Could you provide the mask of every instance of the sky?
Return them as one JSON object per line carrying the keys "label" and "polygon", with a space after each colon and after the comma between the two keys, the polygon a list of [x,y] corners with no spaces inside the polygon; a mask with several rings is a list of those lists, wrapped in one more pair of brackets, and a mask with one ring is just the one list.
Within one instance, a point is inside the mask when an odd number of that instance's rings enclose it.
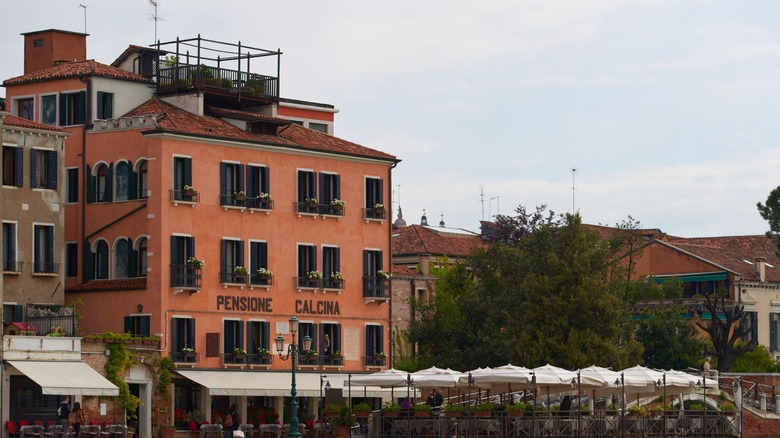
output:
{"label": "sky", "polygon": [[[479,231],[479,221],[544,204],[557,213],[578,211],[585,223],[615,225],[631,216],[645,227],[684,237],[762,234],[769,228],[755,209],[780,182],[780,2],[763,1],[677,0],[422,0],[366,1],[158,0],[157,38],[165,42],[195,36],[281,51],[281,96],[336,105],[335,136],[398,156],[401,161],[392,173],[393,209],[401,205],[406,223],[419,223],[424,210],[430,224]],[[88,57],[109,65],[129,44],[148,45],[155,41],[154,9],[148,0],[4,0],[0,78],[5,79],[23,74],[23,33],[53,28],[81,32],[88,32]]]}

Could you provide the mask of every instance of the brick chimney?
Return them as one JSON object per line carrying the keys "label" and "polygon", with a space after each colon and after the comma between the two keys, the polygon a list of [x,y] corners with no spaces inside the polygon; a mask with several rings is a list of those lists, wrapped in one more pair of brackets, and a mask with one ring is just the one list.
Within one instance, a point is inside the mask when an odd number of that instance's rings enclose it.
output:
{"label": "brick chimney", "polygon": [[761,283],[766,282],[766,268],[765,257],[755,257],[756,276]]}
{"label": "brick chimney", "polygon": [[81,61],[86,60],[86,38],[89,34],[52,29],[21,34],[25,37],[24,45],[24,75],[48,68],[63,62]]}

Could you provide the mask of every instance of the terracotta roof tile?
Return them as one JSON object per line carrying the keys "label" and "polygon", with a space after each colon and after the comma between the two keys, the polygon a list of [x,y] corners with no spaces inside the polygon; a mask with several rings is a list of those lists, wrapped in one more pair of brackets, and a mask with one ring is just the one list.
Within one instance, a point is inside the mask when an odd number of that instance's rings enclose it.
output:
{"label": "terracotta roof tile", "polygon": [[62,63],[45,69],[8,79],[3,82],[3,86],[8,86],[59,79],[78,77],[84,75],[91,76],[95,76],[139,82],[148,83],[154,83],[151,79],[91,60],[79,61]]}
{"label": "terracotta roof tile", "polygon": [[66,131],[62,129],[57,127],[36,122],[16,116],[8,115],[3,118],[3,124],[6,126],[11,126],[23,128],[43,130],[55,132],[66,133]]}
{"label": "terracotta roof tile", "polygon": [[697,238],[674,238],[669,240],[668,244],[725,268],[740,275],[743,280],[758,281],[755,263],[756,257],[764,257],[767,264],[766,269],[766,281],[780,283],[780,259],[776,254],[777,248],[772,240],[765,235],[749,235],[743,236],[707,237]]}
{"label": "terracotta roof tile", "polygon": [[383,159],[396,160],[395,156],[373,149],[362,146],[327,134],[293,124],[280,128],[279,135],[295,142],[305,148],[310,149],[359,156],[366,156]]}
{"label": "terracotta roof tile", "polygon": [[402,265],[392,264],[392,273],[393,277],[399,276],[408,277],[413,276],[417,276],[421,277],[424,275],[416,269],[408,267]]}
{"label": "terracotta roof tile", "polygon": [[411,225],[406,227],[397,229],[394,233],[392,240],[392,248],[393,256],[429,254],[437,256],[466,257],[474,248],[486,246],[479,236],[475,235],[471,236],[451,234],[420,225]]}
{"label": "terracotta roof tile", "polygon": [[216,116],[228,117],[248,121],[266,121],[282,125],[288,125],[293,123],[290,120],[269,116],[252,112],[229,109],[225,108],[209,107],[209,111]]}
{"label": "terracotta roof tile", "polygon": [[128,290],[132,290],[147,289],[147,278],[134,278],[132,279],[99,280],[92,280],[82,284],[72,287],[66,288],[66,292],[96,292],[105,291]]}

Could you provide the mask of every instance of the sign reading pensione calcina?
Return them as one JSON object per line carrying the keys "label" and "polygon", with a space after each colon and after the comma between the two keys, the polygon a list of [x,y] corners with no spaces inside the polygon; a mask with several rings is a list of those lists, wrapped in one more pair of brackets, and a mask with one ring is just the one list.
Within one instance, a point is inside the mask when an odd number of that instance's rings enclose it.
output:
{"label": "sign reading pensione calcina", "polygon": [[[217,310],[247,312],[256,312],[269,313],[273,312],[272,305],[273,298],[265,297],[249,297],[225,295],[218,295],[216,298]],[[338,301],[324,300],[295,300],[295,313],[300,314],[323,315],[340,315],[340,309]]]}

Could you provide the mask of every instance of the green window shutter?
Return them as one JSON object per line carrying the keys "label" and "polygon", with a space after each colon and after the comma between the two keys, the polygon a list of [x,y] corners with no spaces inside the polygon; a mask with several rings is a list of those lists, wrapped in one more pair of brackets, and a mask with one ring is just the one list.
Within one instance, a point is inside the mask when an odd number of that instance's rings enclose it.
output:
{"label": "green window shutter", "polygon": [[108,167],[108,175],[106,181],[106,188],[105,201],[109,202],[113,201],[113,183],[114,165],[112,162]]}
{"label": "green window shutter", "polygon": [[23,148],[19,147],[15,148],[14,155],[15,155],[14,170],[14,180],[15,186],[19,187],[23,187]]}
{"label": "green window shutter", "polygon": [[86,172],[87,194],[87,203],[93,203],[95,196],[94,190],[95,184],[95,179],[92,174],[91,167],[87,164]]}
{"label": "green window shutter", "polygon": [[74,118],[75,124],[83,124],[86,119],[86,110],[87,112],[86,103],[86,92],[81,90],[78,94],[78,106],[77,113]]}
{"label": "green window shutter", "polygon": [[122,333],[128,333],[134,334],[133,331],[133,317],[131,316],[125,316],[124,319],[124,332]]}
{"label": "green window shutter", "polygon": [[54,190],[57,190],[58,169],[57,151],[47,151],[47,188]]}
{"label": "green window shutter", "polygon": [[30,176],[29,174],[30,187],[38,187],[37,174],[37,150],[31,148],[30,153]]}
{"label": "green window shutter", "polygon": [[139,335],[141,336],[148,337],[151,335],[150,330],[150,316],[146,315],[142,315],[141,317],[140,315],[140,331]]}
{"label": "green window shutter", "polygon": [[65,94],[60,94],[59,116],[59,126],[68,126],[67,119],[67,106],[68,96]]}

